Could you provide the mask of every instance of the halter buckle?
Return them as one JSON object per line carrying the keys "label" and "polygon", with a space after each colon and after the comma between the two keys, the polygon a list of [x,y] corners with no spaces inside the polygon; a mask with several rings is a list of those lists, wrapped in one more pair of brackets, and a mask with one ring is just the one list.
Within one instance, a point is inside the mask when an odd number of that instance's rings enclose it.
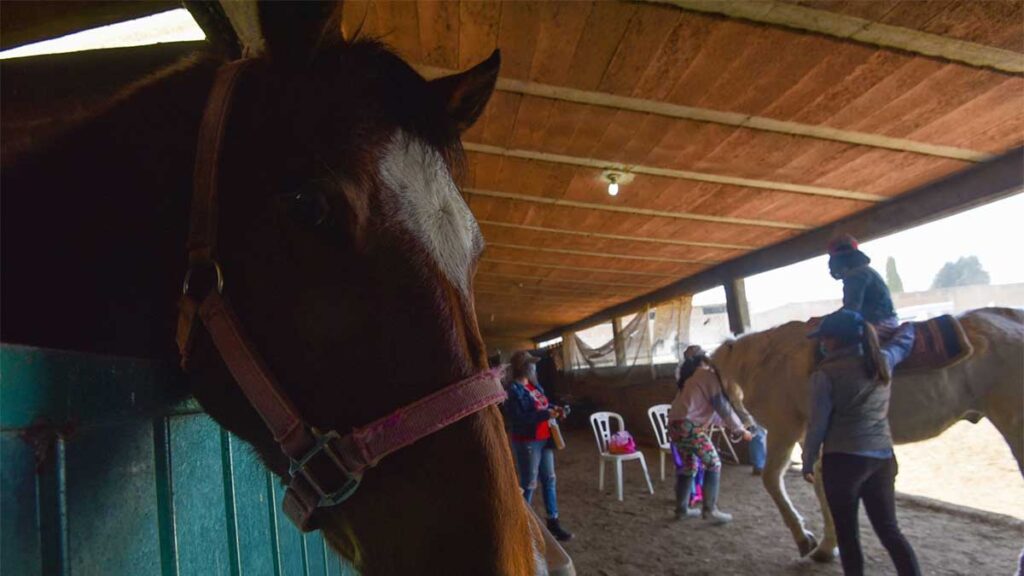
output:
{"label": "halter buckle", "polygon": [[[185,296],[191,296],[191,288],[195,288],[197,284],[206,289],[201,292],[204,294],[208,293],[215,288],[218,293],[223,293],[224,277],[223,272],[219,264],[216,260],[209,260],[203,263],[190,265],[185,275],[182,287],[182,294]],[[195,280],[192,278],[195,274]]]}
{"label": "halter buckle", "polygon": [[[316,439],[315,445],[300,460],[292,460],[289,471],[290,476],[294,478],[301,474],[316,491],[320,497],[317,507],[329,507],[337,505],[348,499],[356,490],[360,484],[362,475],[350,472],[345,465],[340,455],[331,443],[340,439],[340,435],[334,430],[324,433],[320,433],[313,429],[313,434]],[[321,455],[327,455],[327,462],[340,472],[345,479],[341,486],[333,490],[325,486],[314,477],[318,475],[308,468]],[[318,467],[322,475],[324,467]]]}

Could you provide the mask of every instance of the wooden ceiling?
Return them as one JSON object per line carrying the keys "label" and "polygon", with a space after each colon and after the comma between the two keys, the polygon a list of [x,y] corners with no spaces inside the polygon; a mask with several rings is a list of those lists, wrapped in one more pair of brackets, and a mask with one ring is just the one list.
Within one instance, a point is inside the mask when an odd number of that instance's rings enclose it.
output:
{"label": "wooden ceiling", "polygon": [[[344,20],[347,35],[381,38],[428,77],[470,67],[500,47],[503,63],[497,91],[480,121],[464,135],[468,163],[460,183],[488,243],[476,280],[476,301],[482,329],[489,342],[522,340],[575,321],[721,263],[867,209],[922,184],[963,169],[1024,142],[1024,0],[843,1],[839,0],[657,0],[644,2],[348,1]],[[103,23],[111,2],[45,3],[63,17],[37,18],[32,4],[4,2],[5,46],[56,33],[72,6],[97,5],[88,17]],[[600,174],[610,167],[635,176],[616,198],[608,195]]]}
{"label": "wooden ceiling", "polygon": [[[472,66],[500,47],[503,61],[499,88],[479,123],[465,134],[468,164],[461,185],[488,243],[476,282],[477,306],[485,336],[502,340],[535,336],[719,263],[835,221],[1024,142],[1024,79],[1019,73],[871,45],[789,27],[705,12],[693,2],[423,2],[349,2],[345,16],[347,33],[381,38],[428,76]],[[1024,54],[1024,14],[1021,2],[942,1],[932,2],[791,2],[795,9],[867,20],[926,34],[961,48],[967,43]],[[601,169],[617,168],[636,175],[617,197],[608,196]]]}

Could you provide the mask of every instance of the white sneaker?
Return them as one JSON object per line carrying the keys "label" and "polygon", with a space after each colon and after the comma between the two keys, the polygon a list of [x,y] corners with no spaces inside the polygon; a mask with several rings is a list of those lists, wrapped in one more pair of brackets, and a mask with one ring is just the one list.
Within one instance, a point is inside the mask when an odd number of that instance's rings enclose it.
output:
{"label": "white sneaker", "polygon": [[702,515],[703,519],[707,520],[710,519],[712,523],[717,525],[724,524],[731,522],[733,519],[732,515],[721,511],[716,508],[708,510],[708,509],[703,510]]}

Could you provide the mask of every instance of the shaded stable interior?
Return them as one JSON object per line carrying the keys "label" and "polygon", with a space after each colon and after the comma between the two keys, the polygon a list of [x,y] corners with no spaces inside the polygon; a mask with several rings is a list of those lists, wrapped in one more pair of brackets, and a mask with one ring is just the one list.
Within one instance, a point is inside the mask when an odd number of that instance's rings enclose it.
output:
{"label": "shaded stable interior", "polygon": [[[840,226],[869,239],[1010,193],[1020,187],[1020,147],[1024,142],[1024,6],[1019,1],[853,2],[817,1],[713,2],[668,0],[643,2],[347,2],[344,27],[348,38],[380,38],[428,77],[471,66],[500,48],[503,60],[498,89],[480,121],[464,137],[468,164],[459,184],[489,243],[475,281],[476,308],[491,350],[523,346],[641,309],[643,305],[725,284],[734,332],[743,329],[742,277],[821,253],[823,239]],[[4,62],[5,153],[39,139],[148,70],[154,70],[197,48],[196,42]],[[1,21],[5,48],[167,9],[173,2],[4,2]],[[214,43],[238,43],[199,3],[187,3]],[[606,194],[605,170],[617,170],[633,177],[616,198]],[[943,185],[943,179],[966,171],[975,178]]]}
{"label": "shaded stable interior", "polygon": [[[476,309],[489,348],[506,351],[615,319],[664,301],[725,285],[732,332],[748,327],[742,278],[820,254],[828,237],[839,228],[870,239],[1014,193],[1021,188],[1024,135],[1024,2],[951,0],[917,2],[666,0],[641,2],[347,2],[345,24],[348,37],[380,38],[429,78],[471,66],[499,48],[504,59],[497,91],[480,121],[465,136],[467,163],[459,183],[488,243],[475,280]],[[3,61],[0,65],[4,159],[49,137],[103,104],[130,83],[205,47],[205,43],[189,42]],[[177,2],[6,2],[0,3],[0,45],[4,49],[177,7]],[[671,397],[672,375],[661,366],[656,373],[601,371],[559,379],[562,391],[620,411],[641,440],[650,441],[645,408]],[[602,174],[611,169],[634,176],[615,198],[608,196]],[[211,41],[227,45],[238,41],[196,14]],[[24,452],[20,461],[30,479],[33,455]]]}

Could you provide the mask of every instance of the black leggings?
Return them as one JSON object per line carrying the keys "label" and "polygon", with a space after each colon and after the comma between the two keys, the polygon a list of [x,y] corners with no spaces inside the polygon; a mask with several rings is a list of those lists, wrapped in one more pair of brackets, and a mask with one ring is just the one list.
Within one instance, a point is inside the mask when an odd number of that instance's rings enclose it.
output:
{"label": "black leggings", "polygon": [[829,507],[833,517],[844,574],[848,576],[860,576],[864,574],[864,563],[859,538],[858,512],[860,499],[863,499],[867,515],[879,539],[890,555],[899,576],[920,576],[920,571],[914,551],[900,530],[895,514],[894,483],[898,468],[895,458],[882,459],[839,453],[826,453],[822,461],[822,478]]}

